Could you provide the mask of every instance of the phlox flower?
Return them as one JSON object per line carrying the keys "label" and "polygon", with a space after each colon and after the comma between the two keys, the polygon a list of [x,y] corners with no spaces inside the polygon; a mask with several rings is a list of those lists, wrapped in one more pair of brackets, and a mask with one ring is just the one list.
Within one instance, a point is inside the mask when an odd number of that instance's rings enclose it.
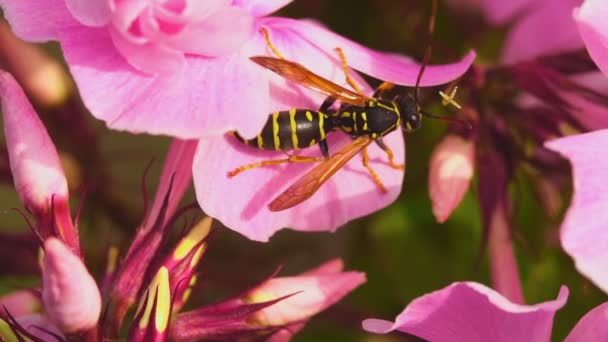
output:
{"label": "phlox flower", "polygon": [[[420,66],[408,58],[394,54],[374,51],[337,35],[315,22],[267,16],[290,2],[285,0],[195,1],[81,1],[77,0],[29,1],[0,0],[0,4],[14,31],[23,39],[33,41],[58,40],[84,102],[94,116],[105,121],[109,127],[134,132],[165,134],[180,138],[201,138],[193,168],[197,197],[203,209],[229,227],[253,239],[265,241],[276,231],[286,226],[301,230],[333,230],[350,219],[368,214],[392,202],[400,191],[403,173],[386,168],[379,160],[385,156],[374,146],[370,152],[373,164],[389,191],[383,196],[361,173],[362,167],[354,162],[327,185],[307,204],[280,214],[271,214],[266,208],[265,203],[303,172],[304,165],[289,165],[286,172],[278,168],[254,170],[233,180],[227,180],[227,172],[236,167],[261,159],[274,158],[276,154],[247,150],[222,134],[234,129],[247,139],[259,133],[270,113],[295,107],[317,109],[324,98],[319,95],[296,86],[248,60],[253,55],[271,55],[261,29],[265,29],[275,46],[287,59],[295,61],[332,81],[343,84],[342,67],[333,49],[340,46],[346,54],[349,66],[376,78],[410,86],[414,85]],[[456,64],[427,68],[420,85],[427,86],[447,83],[465,72],[474,57],[472,52]],[[397,133],[386,138],[401,163],[404,154],[403,142]],[[346,141],[336,143],[333,136],[329,141],[333,151]],[[361,85],[366,94],[371,94],[369,86]],[[265,185],[274,180],[276,186]]]}
{"label": "phlox flower", "polygon": [[[550,341],[554,314],[565,305],[568,297],[568,288],[562,286],[556,299],[533,305],[522,305],[511,302],[500,294],[482,284],[470,282],[458,282],[413,300],[398,316],[394,322],[377,319],[368,319],[363,322],[363,329],[375,333],[387,333],[395,330],[411,334],[430,341],[494,341],[499,342],[518,341]],[[601,341],[608,339],[608,303],[604,303],[589,311],[576,325],[565,340],[566,342]]]}

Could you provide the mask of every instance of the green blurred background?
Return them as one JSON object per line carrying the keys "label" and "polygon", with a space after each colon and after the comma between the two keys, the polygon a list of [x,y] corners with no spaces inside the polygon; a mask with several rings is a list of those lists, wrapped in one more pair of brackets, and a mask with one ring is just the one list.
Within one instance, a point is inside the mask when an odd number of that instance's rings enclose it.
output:
{"label": "green blurred background", "polygon": [[[412,299],[456,281],[471,280],[490,285],[486,251],[482,248],[482,233],[475,181],[459,207],[445,224],[437,224],[432,214],[427,187],[428,162],[433,148],[441,138],[446,126],[443,122],[426,120],[421,130],[408,137],[406,142],[408,170],[402,194],[393,205],[375,214],[352,222],[335,233],[306,234],[285,230],[279,233],[267,244],[252,242],[227,229],[221,227],[201,265],[202,280],[194,302],[207,303],[238,292],[262,279],[280,265],[284,265],[283,275],[297,274],[332,258],[343,258],[348,269],[365,271],[368,281],[343,301],[313,319],[294,341],[394,341],[408,339],[402,334],[376,336],[363,332],[359,326],[362,319],[372,317],[392,320]],[[141,216],[140,184],[143,171],[152,158],[156,158],[149,177],[149,189],[152,194],[169,141],[166,137],[137,136],[110,131],[89,116],[83,118],[96,142],[93,147],[73,143],[61,118],[61,108],[38,108],[65,160],[69,161],[68,172],[82,184],[103,181],[105,189],[102,194],[93,193],[86,198],[81,233],[90,266],[95,272],[102,268],[104,250],[111,242],[126,246]],[[554,340],[561,340],[585,312],[606,300],[606,296],[577,273],[570,258],[561,251],[557,238],[559,222],[546,217],[527,179],[518,175],[512,187],[517,203],[515,231],[516,248],[526,301],[531,304],[555,298],[562,283],[570,288],[568,304],[558,312],[554,326]],[[376,1],[322,0],[306,0],[292,3],[277,14],[297,18],[316,18],[336,32],[372,48],[398,52],[420,59],[426,46],[426,27],[430,10],[430,1],[381,0]],[[480,63],[492,63],[498,54],[506,29],[489,29],[478,15],[458,16],[440,5],[435,38],[434,63],[450,62],[472,48],[477,49]],[[0,189],[1,230],[26,231],[26,225],[21,217],[8,209],[21,206],[12,186],[5,178]],[[37,283],[36,273],[8,277],[2,269],[0,273],[0,294]],[[60,59],[60,53],[56,44],[46,44],[45,49]],[[183,202],[193,202],[194,195],[191,189]],[[79,199],[78,192],[72,191],[74,206]],[[77,100],[71,106],[82,107]],[[441,108],[431,107],[442,115]]]}

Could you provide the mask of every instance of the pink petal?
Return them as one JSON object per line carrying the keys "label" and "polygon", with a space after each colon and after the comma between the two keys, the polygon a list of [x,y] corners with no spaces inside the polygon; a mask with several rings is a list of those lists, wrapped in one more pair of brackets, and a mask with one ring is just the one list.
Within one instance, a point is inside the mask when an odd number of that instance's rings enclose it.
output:
{"label": "pink petal", "polygon": [[570,333],[566,338],[564,342],[575,342],[598,341],[604,341],[608,340],[608,303],[604,303],[589,311],[586,315],[582,317]]}
{"label": "pink petal", "polygon": [[294,295],[280,301],[266,308],[255,314],[257,320],[268,326],[278,326],[305,320],[334,304],[367,280],[363,272],[337,272],[339,273],[273,278],[265,282],[248,293],[245,301],[251,303],[259,302],[294,294]]}
{"label": "pink petal", "polygon": [[505,342],[512,341],[546,341],[550,340],[553,319],[555,312],[565,304],[568,296],[568,288],[562,286],[556,300],[549,301],[534,305],[520,305],[512,303],[493,290],[481,284],[469,282],[460,282],[418,298],[409,304],[406,308],[396,319],[394,323],[377,319],[370,319],[363,321],[363,328],[369,332],[378,333],[385,333],[396,330],[408,333],[430,341],[466,341],[470,342],[483,341]]}
{"label": "pink petal", "polygon": [[574,260],[577,270],[587,277],[596,285],[608,294],[608,235],[605,230],[608,225],[608,183],[606,183],[606,175],[608,171],[608,159],[597,157],[604,155],[608,140],[608,130],[601,130],[590,133],[554,140],[545,144],[549,148],[558,152],[571,161],[574,189],[570,207],[567,212],[561,227],[561,242],[564,249]]}
{"label": "pink petal", "polygon": [[491,23],[497,25],[508,24],[508,21],[519,15],[523,14],[537,6],[537,0],[513,0],[509,1],[489,0],[472,0],[480,6]]}
{"label": "pink petal", "polygon": [[170,37],[167,44],[182,52],[197,54],[205,56],[222,56],[233,52],[239,49],[253,34],[253,17],[246,11],[240,8],[228,7],[214,13],[201,22],[188,25],[185,30]]}
{"label": "pink petal", "polygon": [[48,318],[42,315],[38,314],[29,315],[18,317],[16,317],[17,322],[27,331],[34,336],[40,339],[40,341],[55,342],[59,340],[54,336],[58,336],[65,339],[64,334],[60,331],[58,327],[51,322]]}
{"label": "pink petal", "polygon": [[43,284],[42,289],[42,298],[48,317],[63,331],[69,333],[93,328],[96,324],[101,312],[101,297],[95,281],[79,258],[71,252],[69,248],[56,238],[48,238],[44,244],[44,265],[42,277]]}
{"label": "pink petal", "polygon": [[[206,213],[222,222],[226,226],[254,240],[266,241],[277,231],[285,227],[301,231],[333,231],[350,220],[367,215],[386,206],[395,200],[400,192],[403,179],[403,171],[394,170],[386,164],[386,154],[375,145],[370,145],[369,150],[372,168],[377,172],[387,189],[388,193],[381,193],[362,164],[360,155],[354,158],[315,193],[311,198],[292,208],[279,212],[270,212],[267,206],[269,202],[310,169],[311,165],[307,163],[295,163],[280,166],[255,168],[242,173],[233,178],[228,178],[227,173],[237,167],[262,160],[286,158],[283,153],[262,151],[240,144],[234,137],[207,138],[200,141],[194,162],[194,181],[198,202]],[[398,164],[403,163],[405,152],[401,132],[394,132],[385,138],[386,144],[393,149]],[[336,151],[350,141],[344,133],[337,132],[328,135],[329,152]],[[306,155],[320,155],[318,147],[314,146],[304,151]]]}
{"label": "pink petal", "polygon": [[213,13],[223,8],[231,6],[232,0],[208,0],[204,1],[196,0],[185,0],[185,8],[181,14],[185,17],[192,19],[202,19],[207,17]]}
{"label": "pink petal", "polygon": [[[269,17],[269,18],[260,19],[260,23],[275,30],[286,30],[297,34],[325,53],[337,59],[335,48],[340,47],[345,53],[349,66],[376,78],[407,86],[414,86],[421,66],[408,58],[397,54],[379,52],[372,50],[352,41],[342,37],[311,21]],[[432,66],[427,67],[421,81],[421,86],[431,86],[446,83],[459,77],[467,71],[475,57],[475,52],[470,52],[459,62],[452,64]]]}
{"label": "pink petal", "polygon": [[16,189],[25,207],[32,212],[39,214],[50,208],[50,201],[53,196],[67,200],[68,194],[67,182],[56,150],[45,128],[19,85],[10,74],[0,70],[0,97],[2,101],[2,111],[4,122],[4,129],[12,174]]}
{"label": "pink petal", "polygon": [[300,275],[305,276],[312,276],[326,274],[333,274],[341,272],[344,268],[344,264],[342,260],[338,258],[328,261],[314,269],[305,272]]}
{"label": "pink petal", "polygon": [[608,4],[602,0],[586,0],[581,7],[577,8],[574,12],[574,17],[578,27],[581,36],[592,58],[601,70],[608,75],[608,23],[606,19],[608,16]]}
{"label": "pink petal", "polygon": [[263,82],[266,71],[248,60],[249,52],[238,53],[225,58],[208,59],[196,57],[187,57],[185,67],[181,73],[154,76],[142,74],[134,69],[116,52],[108,34],[103,30],[82,27],[62,31],[62,46],[72,73],[79,87],[80,93],[85,103],[94,116],[105,121],[111,128],[139,133],[166,134],[183,138],[198,138],[203,135],[221,134],[237,128],[245,135],[254,135],[261,130],[269,111],[267,83]]}
{"label": "pink petal", "polygon": [[128,62],[132,66],[138,70],[148,74],[155,75],[168,76],[175,73],[180,74],[184,73],[185,62],[185,58],[182,52],[175,50],[163,45],[147,42],[139,44],[135,43],[131,40],[127,39],[123,34],[113,29],[110,30],[113,44],[116,49]]}
{"label": "pink petal", "polygon": [[56,27],[75,22],[65,5],[64,0],[0,0],[0,6],[3,12],[4,18],[9,22],[14,33],[21,38],[28,41],[42,42],[57,39]]}
{"label": "pink petal", "polygon": [[443,223],[460,203],[468,188],[474,171],[475,155],[473,143],[457,136],[448,135],[436,146],[430,161],[429,176],[429,190],[434,214],[438,222]]}
{"label": "pink petal", "polygon": [[169,221],[171,217],[174,213],[185,192],[191,183],[192,177],[192,164],[197,145],[197,141],[192,140],[186,141],[174,139],[167,153],[156,194],[146,223],[150,225],[154,225],[164,203],[164,199],[171,184],[171,192],[165,210],[165,223]]}
{"label": "pink petal", "polygon": [[4,317],[6,309],[13,317],[17,317],[34,313],[41,309],[41,303],[39,297],[34,294],[34,291],[28,290],[19,290],[7,294],[0,297],[0,308],[5,308],[0,310],[0,317]]}
{"label": "pink petal", "polygon": [[241,7],[248,10],[251,15],[255,17],[262,17],[270,14],[278,10],[292,2],[294,0],[233,0],[233,6]]}
{"label": "pink petal", "polygon": [[555,54],[582,48],[583,44],[572,17],[572,9],[582,0],[566,0],[560,1],[544,0],[521,19],[515,25],[510,31],[504,45],[501,59],[503,63],[509,64],[530,59],[542,55]]}
{"label": "pink petal", "polygon": [[82,24],[88,26],[95,26],[97,27],[106,25],[111,19],[111,13],[109,4],[109,0],[65,0],[67,7],[73,16]]}

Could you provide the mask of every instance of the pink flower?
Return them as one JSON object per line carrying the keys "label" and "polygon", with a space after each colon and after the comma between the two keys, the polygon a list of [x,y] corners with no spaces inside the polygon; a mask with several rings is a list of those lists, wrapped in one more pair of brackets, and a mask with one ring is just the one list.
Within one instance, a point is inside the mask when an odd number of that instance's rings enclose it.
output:
{"label": "pink flower", "polygon": [[[112,128],[189,138],[212,137],[201,141],[194,166],[197,197],[204,210],[228,226],[253,239],[265,241],[276,231],[285,226],[301,230],[332,230],[349,220],[372,212],[392,202],[400,191],[403,173],[385,168],[374,161],[382,155],[376,147],[371,148],[372,164],[383,179],[389,191],[383,196],[369,179],[360,174],[361,166],[354,161],[339,175],[322,189],[320,193],[297,210],[272,215],[261,200],[268,200],[295,179],[304,166],[290,166],[294,171],[282,172],[277,186],[262,186],[260,180],[272,180],[279,169],[254,170],[235,179],[226,179],[227,172],[252,160],[272,158],[275,154],[258,152],[236,145],[221,134],[234,129],[245,137],[252,137],[259,133],[271,112],[295,107],[317,109],[324,97],[295,86],[279,76],[251,62],[249,56],[271,54],[260,30],[265,28],[276,48],[286,57],[339,84],[345,83],[341,65],[333,49],[342,48],[351,67],[377,78],[403,85],[414,86],[420,66],[406,57],[373,51],[333,33],[320,25],[310,21],[265,16],[287,4],[286,0],[264,1],[254,0],[201,2],[181,0],[158,4],[152,1],[100,1],[54,0],[49,2],[0,0],[0,4],[15,32],[25,39],[38,41],[58,40],[85,103],[94,116],[103,120]],[[463,60],[452,65],[427,67],[421,86],[446,83],[463,74],[472,62],[475,53],[469,53]],[[399,159],[403,157],[403,142],[397,133],[387,139]],[[350,186],[353,182],[364,184],[356,189]],[[332,150],[341,147],[330,140]],[[337,198],[344,202],[336,207]],[[46,18],[42,24],[35,18]],[[374,205],[356,205],[366,202]],[[319,207],[328,208],[321,213]]]}
{"label": "pink flower", "polygon": [[474,144],[472,142],[455,135],[447,135],[435,148],[430,160],[429,183],[429,190],[433,208],[433,212],[438,222],[443,223],[458,205],[464,196],[468,188],[473,175],[475,158]]}
{"label": "pink flower", "polygon": [[608,5],[605,1],[599,0],[585,0],[581,6],[574,11],[574,17],[578,27],[581,36],[592,58],[601,70],[608,76],[608,24],[605,19],[608,15]]}
{"label": "pink flower", "polygon": [[69,196],[67,182],[56,150],[45,128],[21,88],[10,74],[0,70],[0,97],[2,101],[2,110],[4,122],[4,128],[11,169],[16,189],[25,208],[36,217],[37,230],[43,237],[54,236],[59,237],[70,246],[76,254],[80,254],[78,232],[72,221],[68,200]]}
{"label": "pink flower", "polygon": [[587,277],[597,286],[608,294],[608,235],[605,231],[608,227],[608,184],[605,179],[608,171],[608,161],[602,157],[608,142],[608,130],[602,130],[594,132],[555,140],[546,143],[547,147],[561,154],[571,162],[574,191],[571,203],[561,227],[560,236],[562,247],[574,260],[577,270]]}
{"label": "pink flower", "polygon": [[[412,301],[393,322],[377,319],[368,319],[363,322],[363,329],[375,333],[386,333],[396,330],[408,333],[430,341],[498,341],[550,341],[554,313],[565,305],[568,295],[568,288],[562,286],[556,299],[534,305],[521,305],[513,303],[493,290],[479,283],[467,282],[457,282],[437,291],[427,294]],[[586,316],[579,323],[575,330],[582,326],[591,327],[591,320]],[[602,324],[608,323],[604,316]],[[598,315],[592,311],[590,315]],[[608,336],[604,334],[603,340]]]}
{"label": "pink flower", "polygon": [[42,298],[48,318],[64,332],[69,333],[88,330],[96,326],[101,312],[101,297],[96,283],[80,259],[59,240],[55,238],[50,238],[45,241],[44,246],[45,255],[42,276]]}

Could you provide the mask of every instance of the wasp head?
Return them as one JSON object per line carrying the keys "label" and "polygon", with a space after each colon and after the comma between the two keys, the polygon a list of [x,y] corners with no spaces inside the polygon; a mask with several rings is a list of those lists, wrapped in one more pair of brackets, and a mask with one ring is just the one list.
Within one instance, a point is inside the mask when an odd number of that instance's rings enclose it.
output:
{"label": "wasp head", "polygon": [[422,115],[420,107],[413,97],[408,94],[403,95],[397,95],[394,99],[394,101],[397,105],[401,114],[401,123],[402,129],[406,132],[411,132],[416,130],[421,127],[421,121]]}

